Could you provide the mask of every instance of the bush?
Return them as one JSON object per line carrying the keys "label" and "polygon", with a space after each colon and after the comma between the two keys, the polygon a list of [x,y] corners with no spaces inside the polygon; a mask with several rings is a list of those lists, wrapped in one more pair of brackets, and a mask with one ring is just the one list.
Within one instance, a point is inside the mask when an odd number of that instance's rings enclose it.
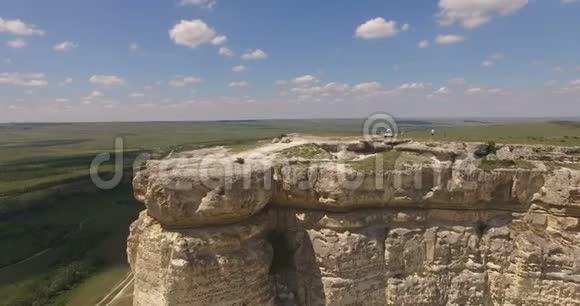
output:
{"label": "bush", "polygon": [[496,154],[497,150],[496,143],[493,141],[488,141],[486,145],[475,152],[474,154],[478,157],[482,158],[487,156],[491,154]]}

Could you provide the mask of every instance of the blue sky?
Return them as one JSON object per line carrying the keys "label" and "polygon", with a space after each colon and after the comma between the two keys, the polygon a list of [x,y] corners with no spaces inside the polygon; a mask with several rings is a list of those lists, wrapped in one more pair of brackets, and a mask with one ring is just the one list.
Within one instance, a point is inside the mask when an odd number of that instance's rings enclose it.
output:
{"label": "blue sky", "polygon": [[0,5],[0,121],[83,121],[190,120],[364,116],[375,111],[386,111],[398,116],[417,117],[498,116],[568,116],[580,114],[580,0],[428,0],[326,1],[219,0],[82,1],[64,0],[51,1],[3,0]]}

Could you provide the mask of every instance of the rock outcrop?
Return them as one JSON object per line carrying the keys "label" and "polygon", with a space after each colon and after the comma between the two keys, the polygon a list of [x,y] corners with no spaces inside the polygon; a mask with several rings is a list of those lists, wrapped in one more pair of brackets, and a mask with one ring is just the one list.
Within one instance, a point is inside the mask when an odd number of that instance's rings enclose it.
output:
{"label": "rock outcrop", "polygon": [[580,305],[580,148],[462,143],[424,143],[408,141],[332,141],[320,138],[294,136],[288,141],[277,141],[243,152],[234,152],[227,148],[215,148],[182,153],[169,159],[149,161],[134,179],[135,196],[148,207],[132,226],[128,244],[128,257],[135,277],[134,305]]}

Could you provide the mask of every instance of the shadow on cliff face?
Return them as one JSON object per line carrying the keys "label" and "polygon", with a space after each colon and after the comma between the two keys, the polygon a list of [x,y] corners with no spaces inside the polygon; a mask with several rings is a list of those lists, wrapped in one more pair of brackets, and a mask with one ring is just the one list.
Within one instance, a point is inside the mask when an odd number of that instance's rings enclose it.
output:
{"label": "shadow on cliff face", "polygon": [[305,230],[288,231],[284,232],[274,230],[268,234],[268,240],[272,246],[274,253],[270,272],[274,281],[276,293],[276,305],[284,306],[297,305],[325,305],[326,298],[322,281],[322,277],[319,266],[316,262],[316,256],[310,240]]}

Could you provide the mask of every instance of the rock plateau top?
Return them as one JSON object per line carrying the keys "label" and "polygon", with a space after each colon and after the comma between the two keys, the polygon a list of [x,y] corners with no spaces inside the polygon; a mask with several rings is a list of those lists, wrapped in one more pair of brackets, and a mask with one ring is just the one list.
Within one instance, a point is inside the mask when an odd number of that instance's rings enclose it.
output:
{"label": "rock plateau top", "polygon": [[251,148],[221,147],[179,153],[160,160],[149,160],[133,180],[135,197],[147,207],[132,225],[127,248],[129,261],[135,278],[134,305],[494,305],[580,305],[580,148],[537,145],[423,142],[388,139],[349,140],[293,135]]}

